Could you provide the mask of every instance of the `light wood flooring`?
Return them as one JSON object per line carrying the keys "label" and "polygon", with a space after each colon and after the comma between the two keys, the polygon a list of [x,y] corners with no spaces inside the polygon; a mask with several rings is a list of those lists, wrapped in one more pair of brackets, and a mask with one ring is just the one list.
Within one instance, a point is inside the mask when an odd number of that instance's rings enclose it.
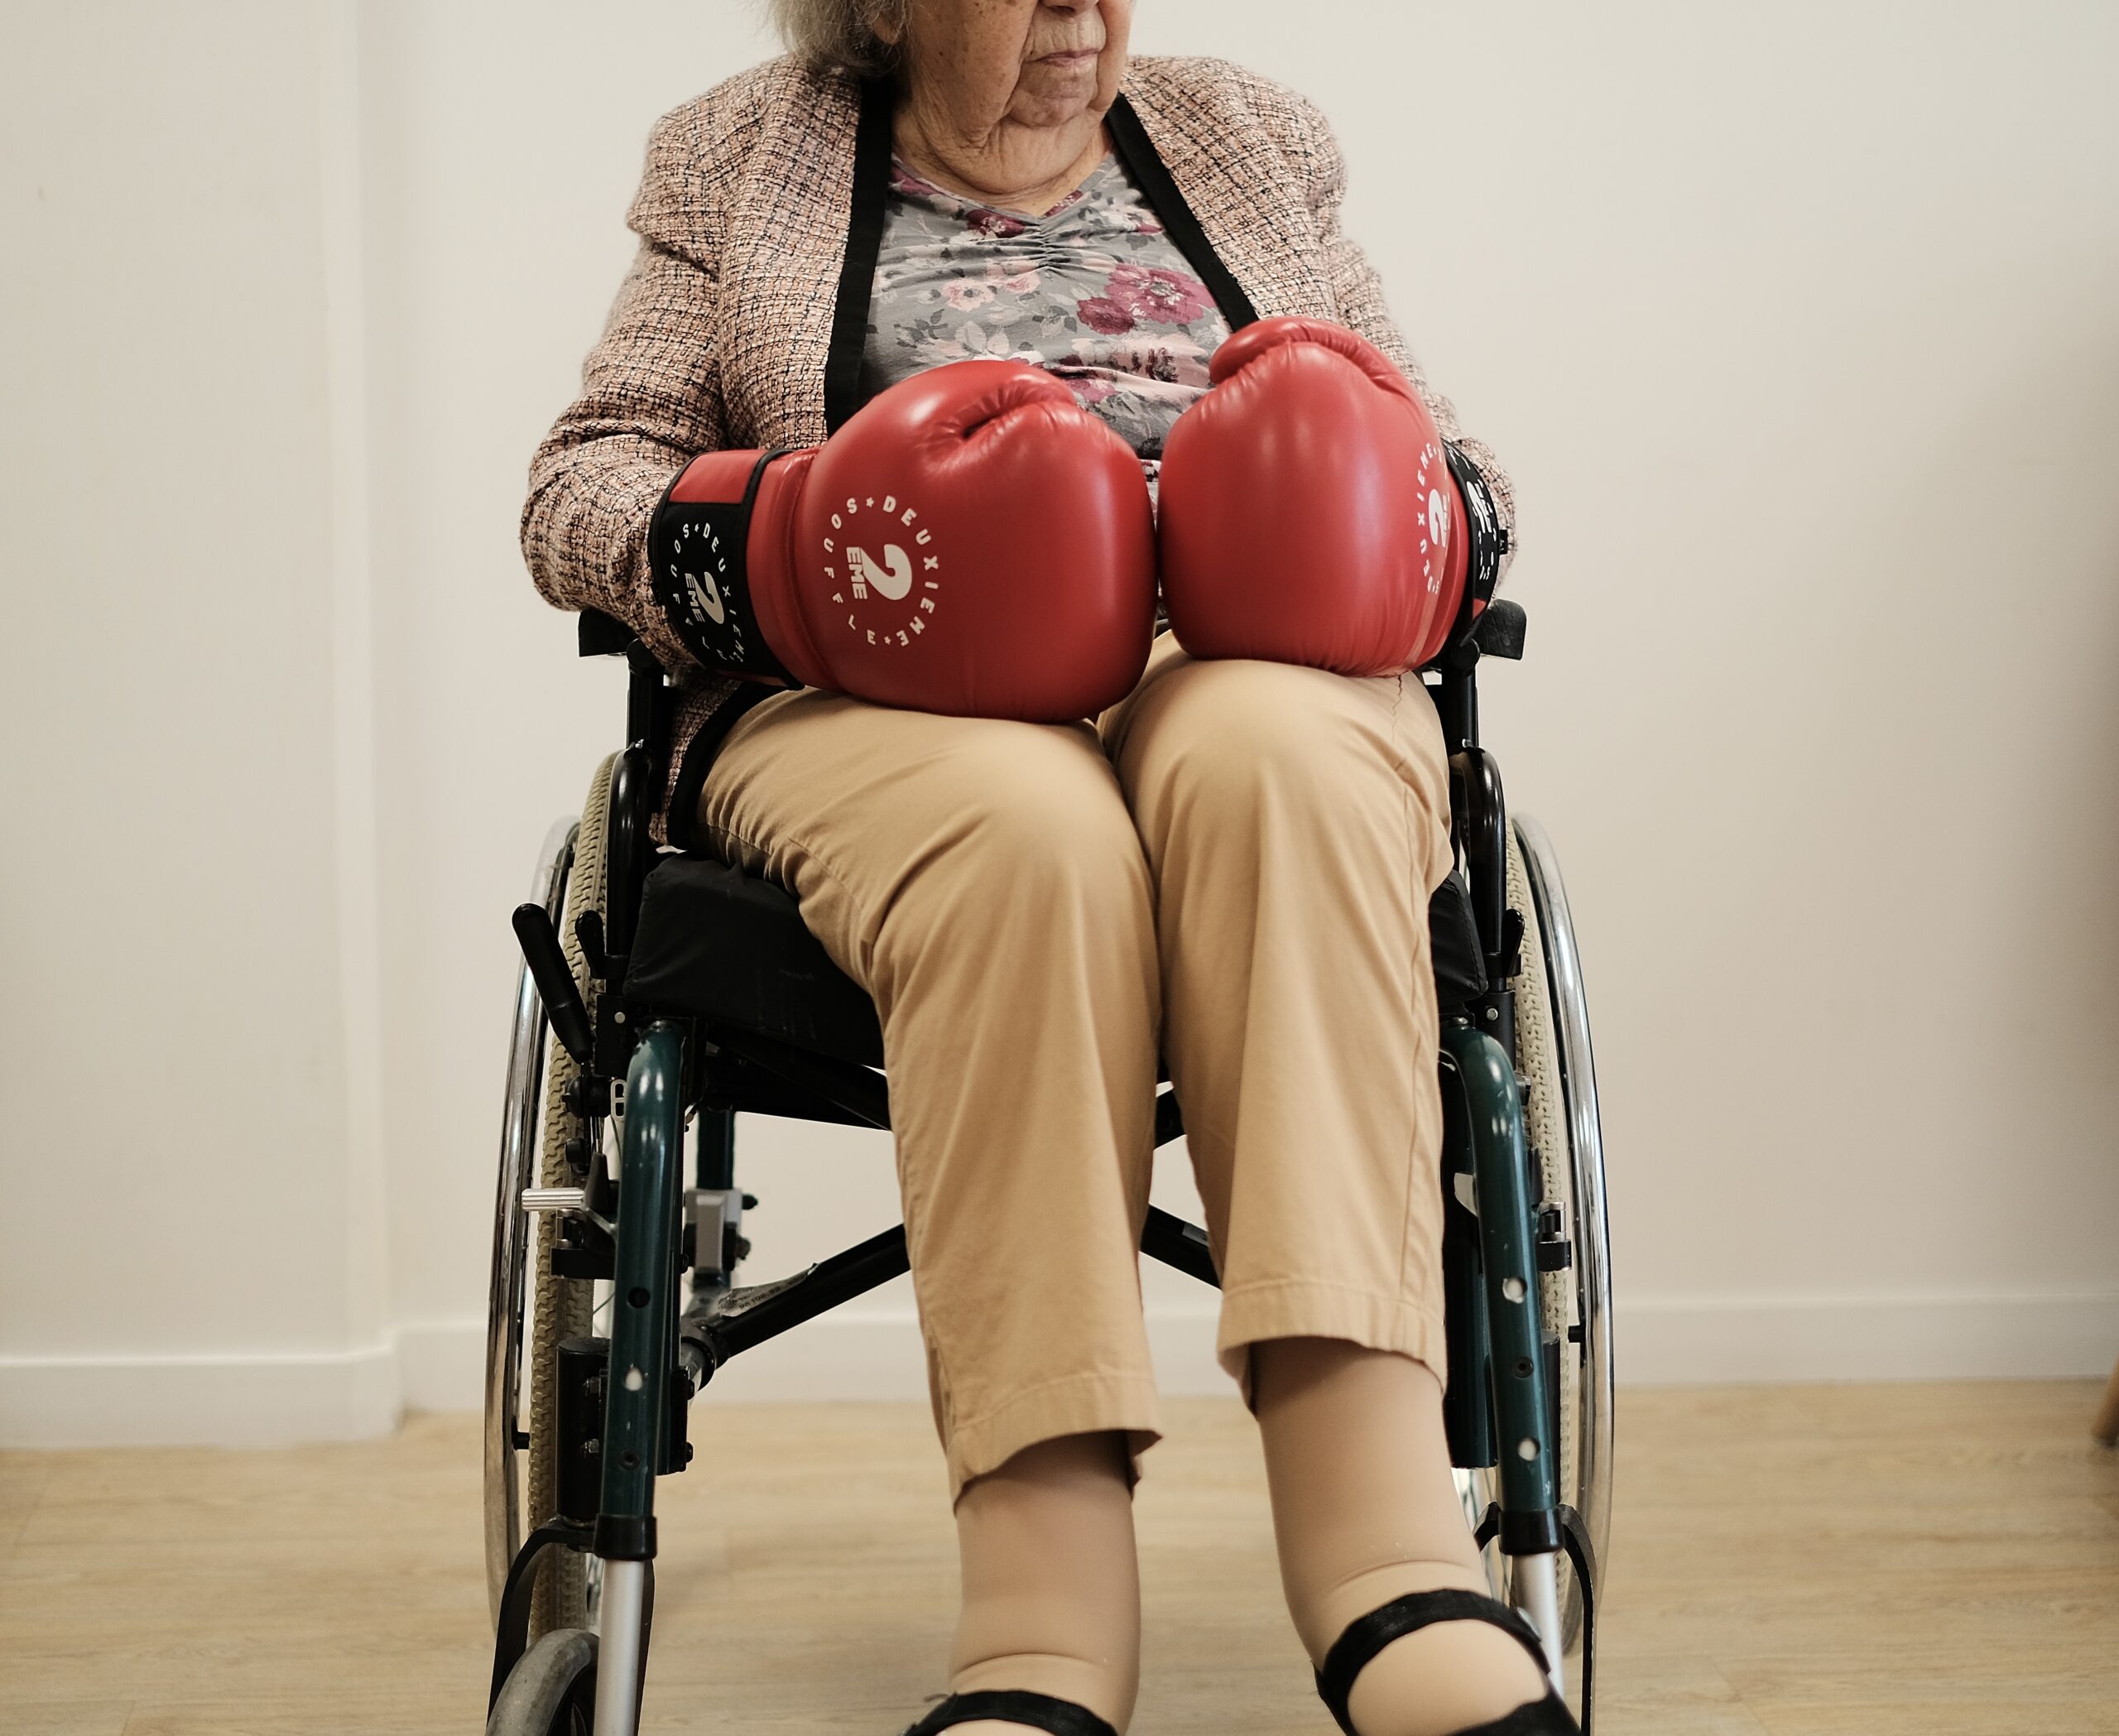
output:
{"label": "light wood flooring", "polygon": [[[2087,1382],[1641,1390],[1624,1393],[1598,1711],[1607,1735],[2058,1736],[2119,1731],[2119,1459],[2088,1439],[2097,1386]],[[310,1733],[470,1733],[482,1729],[488,1646],[475,1419],[419,1416],[387,1442],[273,1451],[109,1451],[0,1455],[0,1730],[31,1736],[310,1736]],[[709,1393],[692,1413],[699,1461],[661,1487],[663,1544],[646,1724],[652,1730],[893,1735],[937,1692],[956,1586],[953,1536],[925,1407],[715,1407]],[[1147,1617],[1138,1733],[1331,1736],[1281,1609],[1256,1437],[1234,1401],[1175,1401],[1137,1497]]]}

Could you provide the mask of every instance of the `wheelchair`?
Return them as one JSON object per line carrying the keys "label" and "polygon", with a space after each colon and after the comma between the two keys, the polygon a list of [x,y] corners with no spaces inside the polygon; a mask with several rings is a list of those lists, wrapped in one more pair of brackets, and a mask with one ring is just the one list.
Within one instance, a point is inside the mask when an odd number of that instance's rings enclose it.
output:
{"label": "wheelchair", "polygon": [[[902,1225],[770,1282],[741,1282],[744,1214],[759,1204],[737,1181],[738,1116],[748,1113],[887,1129],[891,1104],[881,1032],[871,999],[831,962],[785,891],[710,858],[655,848],[647,821],[667,772],[673,694],[657,661],[620,623],[590,611],[579,618],[580,652],[628,660],[627,745],[597,767],[582,814],[551,827],[514,926],[523,955],[508,1060],[492,1261],[484,1424],[484,1539],[495,1638],[488,1736],[635,1736],[651,1621],[655,1480],[692,1462],[689,1406],[728,1360],[907,1271]],[[1569,906],[1551,844],[1534,820],[1507,815],[1497,766],[1480,745],[1476,668],[1483,657],[1521,658],[1526,620],[1520,606],[1499,599],[1425,677],[1449,744],[1456,867],[1429,910],[1441,1020],[1448,1433],[1459,1490],[1497,1596],[1523,1612],[1541,1637],[1555,1686],[1579,1647],[1582,1724],[1591,1720],[1595,1611],[1608,1525],[1613,1420],[1611,1300],[1603,1167],[1589,1026]],[[1213,1286],[1217,1281],[1204,1230],[1151,1207],[1141,1251]],[[1182,1134],[1181,1105],[1165,1085],[1156,1104],[1158,1147]]]}

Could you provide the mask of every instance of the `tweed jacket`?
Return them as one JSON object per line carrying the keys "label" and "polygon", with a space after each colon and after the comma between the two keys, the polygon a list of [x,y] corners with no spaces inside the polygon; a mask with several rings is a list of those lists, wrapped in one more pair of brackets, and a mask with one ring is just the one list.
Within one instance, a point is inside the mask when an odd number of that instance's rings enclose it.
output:
{"label": "tweed jacket", "polygon": [[[602,610],[636,632],[669,672],[675,696],[656,835],[685,844],[709,754],[741,702],[738,684],[702,671],[665,623],[648,581],[647,526],[673,476],[700,451],[724,448],[814,445],[853,407],[845,393],[858,361],[888,149],[887,95],[784,56],[743,72],[661,118],[651,131],[642,181],[626,219],[641,244],[583,374],[583,387],[535,453],[520,531],[526,562],[540,594],[560,608]],[[1465,438],[1451,403],[1431,390],[1387,312],[1377,273],[1339,224],[1346,166],[1328,123],[1317,107],[1292,91],[1229,62],[1206,57],[1133,59],[1108,124],[1130,168],[1234,325],[1279,313],[1333,319],[1363,334],[1400,367],[1488,482],[1505,528],[1513,531],[1514,503],[1508,479],[1484,445]],[[881,154],[865,202],[855,164]]]}

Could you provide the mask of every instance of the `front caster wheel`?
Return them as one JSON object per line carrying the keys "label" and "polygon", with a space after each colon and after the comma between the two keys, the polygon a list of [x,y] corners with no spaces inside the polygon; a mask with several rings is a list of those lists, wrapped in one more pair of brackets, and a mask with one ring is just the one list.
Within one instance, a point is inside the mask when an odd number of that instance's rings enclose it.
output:
{"label": "front caster wheel", "polygon": [[511,1671],[489,1713],[486,1736],[590,1736],[593,1726],[598,1657],[598,1635],[583,1629],[563,1628],[546,1633],[527,1650]]}

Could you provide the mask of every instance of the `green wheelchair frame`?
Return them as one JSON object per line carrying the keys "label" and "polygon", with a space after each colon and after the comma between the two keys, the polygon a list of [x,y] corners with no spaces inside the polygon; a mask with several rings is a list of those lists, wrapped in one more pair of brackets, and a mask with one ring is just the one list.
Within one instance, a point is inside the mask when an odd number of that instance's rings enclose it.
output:
{"label": "green wheelchair frame", "polygon": [[[688,1406],[726,1359],[905,1272],[901,1225],[771,1284],[736,1286],[742,1211],[757,1202],[735,1182],[736,1114],[747,1110],[887,1128],[888,1083],[875,1065],[632,993],[626,968],[652,852],[645,831],[650,792],[661,787],[670,695],[654,659],[617,624],[592,614],[583,620],[584,655],[622,652],[632,666],[627,750],[605,762],[581,821],[555,826],[541,859],[535,897],[515,913],[522,951],[497,1210],[487,1391],[487,1537],[496,1632],[488,1736],[632,1736],[637,1730],[652,1609],[655,1479],[689,1463]],[[1572,923],[1550,846],[1534,822],[1506,815],[1497,767],[1479,744],[1476,669],[1482,656],[1521,656],[1523,613],[1502,602],[1429,677],[1449,747],[1460,932],[1479,991],[1444,1006],[1440,1040],[1449,1440],[1468,1519],[1487,1556],[1494,1591],[1531,1620],[1560,1687],[1566,1651],[1579,1639],[1583,1728],[1592,1718],[1595,1609],[1608,1514],[1612,1402],[1608,1246],[1593,1066]],[[1217,1282],[1203,1230],[1151,1208],[1142,1250],[1210,1284]],[[1182,1133],[1181,1110],[1169,1091],[1157,1099],[1157,1146]],[[592,1292],[608,1315],[601,1334],[579,1304]],[[543,1469],[525,1491],[520,1459]],[[542,1130],[545,1171],[530,1173]]]}

